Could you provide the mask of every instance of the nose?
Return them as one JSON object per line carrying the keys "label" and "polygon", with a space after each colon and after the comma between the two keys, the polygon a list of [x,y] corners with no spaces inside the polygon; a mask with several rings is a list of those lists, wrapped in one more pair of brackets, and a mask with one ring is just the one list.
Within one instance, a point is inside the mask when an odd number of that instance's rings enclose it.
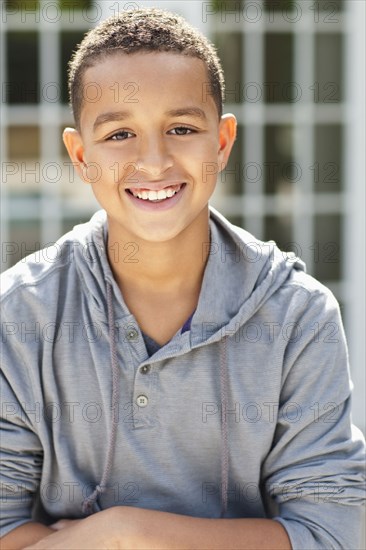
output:
{"label": "nose", "polygon": [[137,163],[139,171],[149,174],[149,176],[157,179],[166,172],[169,168],[173,166],[173,162],[171,153],[168,149],[167,145],[164,141],[164,136],[153,134],[155,135],[147,136],[141,139],[138,155]]}

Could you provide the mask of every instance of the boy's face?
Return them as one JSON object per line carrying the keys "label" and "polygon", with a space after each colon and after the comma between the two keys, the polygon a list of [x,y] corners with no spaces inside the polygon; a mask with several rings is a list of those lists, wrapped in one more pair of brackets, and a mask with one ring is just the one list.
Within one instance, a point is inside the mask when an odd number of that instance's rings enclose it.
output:
{"label": "boy's face", "polygon": [[135,238],[158,242],[174,238],[200,218],[207,215],[208,201],[214,191],[217,175],[225,166],[235,138],[236,121],[233,115],[227,115],[219,121],[215,103],[208,91],[208,77],[202,60],[168,52],[138,53],[128,55],[119,53],[108,56],[84,73],[84,100],[81,113],[80,133],[70,129],[64,131],[65,145],[82,178],[92,185],[95,196],[108,215],[110,232],[130,240]]}

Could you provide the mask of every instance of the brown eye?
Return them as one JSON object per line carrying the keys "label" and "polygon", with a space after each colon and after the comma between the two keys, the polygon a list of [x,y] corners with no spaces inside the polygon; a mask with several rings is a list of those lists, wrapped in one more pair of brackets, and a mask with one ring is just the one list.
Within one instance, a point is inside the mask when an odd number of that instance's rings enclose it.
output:
{"label": "brown eye", "polygon": [[117,132],[108,138],[110,140],[117,141],[121,141],[127,139],[129,138],[127,137],[133,136],[133,134],[127,131],[123,130]]}
{"label": "brown eye", "polygon": [[175,135],[179,135],[182,136],[187,135],[193,132],[193,130],[187,127],[180,126],[182,127],[177,127],[172,130],[172,132],[175,132]]}

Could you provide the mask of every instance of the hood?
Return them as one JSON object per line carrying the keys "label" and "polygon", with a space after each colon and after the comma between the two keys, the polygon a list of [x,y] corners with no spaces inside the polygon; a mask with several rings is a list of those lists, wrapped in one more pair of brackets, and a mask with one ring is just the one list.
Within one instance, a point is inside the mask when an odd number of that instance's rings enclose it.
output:
{"label": "hood", "polygon": [[200,297],[197,309],[192,321],[192,344],[196,345],[204,340],[207,344],[222,339],[224,333],[229,334],[236,330],[252,317],[257,310],[281,287],[294,269],[305,271],[305,264],[290,252],[282,252],[276,245],[274,241],[264,242],[259,240],[242,228],[232,225],[219,213],[214,209],[210,207],[210,221],[211,235],[210,252],[203,280]]}
{"label": "hood", "polygon": [[[208,258],[203,279],[199,301],[191,323],[191,346],[195,347],[222,339],[224,328],[226,334],[230,334],[244,324],[281,286],[288,278],[293,269],[305,271],[305,264],[290,252],[282,252],[273,241],[265,242],[259,240],[243,229],[229,223],[219,212],[210,206],[210,223],[211,243],[203,243],[203,254],[208,251]],[[105,247],[107,232],[107,219],[106,212],[101,210],[94,215],[89,223],[76,226],[72,233],[78,244],[74,248],[76,268],[90,299],[96,318],[105,321],[107,316],[106,282],[111,286],[113,293],[115,314],[118,319],[131,318],[131,314],[125,304],[113,275],[105,253]],[[124,255],[131,253],[129,248]]]}

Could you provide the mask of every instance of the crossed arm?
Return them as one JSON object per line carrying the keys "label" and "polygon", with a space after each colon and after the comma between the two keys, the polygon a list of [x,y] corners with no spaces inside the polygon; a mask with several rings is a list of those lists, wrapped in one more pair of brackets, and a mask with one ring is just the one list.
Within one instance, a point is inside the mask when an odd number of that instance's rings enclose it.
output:
{"label": "crossed arm", "polygon": [[269,519],[216,519],[196,518],[163,512],[130,507],[117,506],[100,512],[81,520],[61,520],[50,528],[36,523],[27,523],[17,528],[1,539],[1,550],[18,550],[22,549],[33,550],[82,550],[86,549],[125,550],[141,549],[145,550],[208,549],[273,550],[291,550],[291,545],[286,531],[280,523]]}

